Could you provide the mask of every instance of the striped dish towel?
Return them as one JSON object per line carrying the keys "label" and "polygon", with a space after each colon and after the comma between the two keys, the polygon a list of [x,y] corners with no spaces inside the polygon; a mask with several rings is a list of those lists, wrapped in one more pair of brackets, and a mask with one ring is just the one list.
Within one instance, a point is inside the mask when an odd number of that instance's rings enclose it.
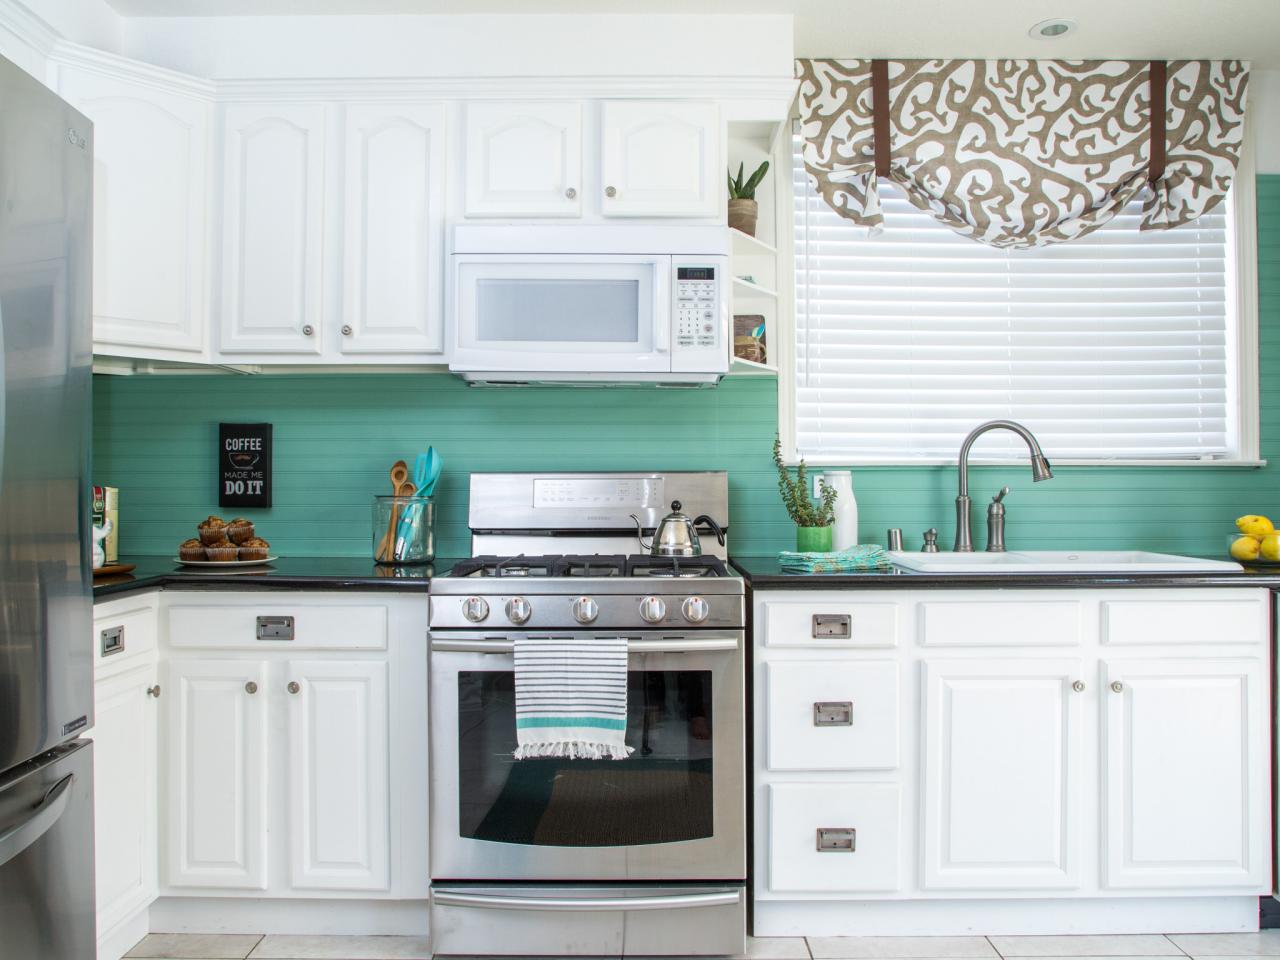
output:
{"label": "striped dish towel", "polygon": [[625,743],[627,716],[627,665],[628,647],[626,638],[576,639],[561,637],[518,637],[514,643],[517,745],[513,758],[626,759],[634,750]]}
{"label": "striped dish towel", "polygon": [[888,571],[894,568],[884,549],[878,545],[856,545],[837,552],[803,552],[783,551],[778,554],[779,565],[785,573],[835,573]]}

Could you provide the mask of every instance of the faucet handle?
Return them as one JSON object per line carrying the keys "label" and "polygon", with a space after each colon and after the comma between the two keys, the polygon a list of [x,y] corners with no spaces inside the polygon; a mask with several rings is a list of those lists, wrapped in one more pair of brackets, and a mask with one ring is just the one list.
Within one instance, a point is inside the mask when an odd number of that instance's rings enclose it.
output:
{"label": "faucet handle", "polygon": [[938,531],[934,528],[931,528],[924,533],[924,544],[922,548],[922,552],[927,553],[935,553],[939,552],[937,544]]}
{"label": "faucet handle", "polygon": [[993,503],[1000,504],[1009,493],[1011,489],[1007,486],[1003,486],[999,493],[993,497]]}

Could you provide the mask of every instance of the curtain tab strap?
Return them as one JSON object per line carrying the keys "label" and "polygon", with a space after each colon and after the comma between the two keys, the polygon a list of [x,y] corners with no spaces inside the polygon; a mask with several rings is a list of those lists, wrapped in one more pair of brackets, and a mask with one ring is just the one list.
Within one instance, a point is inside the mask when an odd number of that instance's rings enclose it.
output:
{"label": "curtain tab strap", "polygon": [[875,59],[871,63],[873,130],[875,165],[876,177],[888,178],[890,169],[889,81],[887,60]]}
{"label": "curtain tab strap", "polygon": [[1166,165],[1167,83],[1167,61],[1153,59],[1150,63],[1149,76],[1151,112],[1149,162],[1149,182],[1154,185],[1163,177]]}

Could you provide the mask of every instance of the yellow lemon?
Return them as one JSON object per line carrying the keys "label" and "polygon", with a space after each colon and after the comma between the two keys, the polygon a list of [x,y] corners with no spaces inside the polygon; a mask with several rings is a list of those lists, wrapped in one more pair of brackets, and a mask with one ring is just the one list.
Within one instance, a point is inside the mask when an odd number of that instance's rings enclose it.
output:
{"label": "yellow lemon", "polygon": [[1264,536],[1261,541],[1260,548],[1260,552],[1262,559],[1273,562],[1280,561],[1280,533],[1273,532]]}
{"label": "yellow lemon", "polygon": [[1256,515],[1247,515],[1239,518],[1235,521],[1237,528],[1243,533],[1256,536],[1263,536],[1272,533],[1275,529],[1271,520],[1264,516]]}
{"label": "yellow lemon", "polygon": [[[1234,560],[1245,562],[1257,561],[1262,549],[1262,543],[1257,539],[1248,535],[1244,535],[1237,538],[1230,546],[1230,554]],[[1271,538],[1275,543],[1276,547],[1280,550],[1280,537],[1273,534]]]}

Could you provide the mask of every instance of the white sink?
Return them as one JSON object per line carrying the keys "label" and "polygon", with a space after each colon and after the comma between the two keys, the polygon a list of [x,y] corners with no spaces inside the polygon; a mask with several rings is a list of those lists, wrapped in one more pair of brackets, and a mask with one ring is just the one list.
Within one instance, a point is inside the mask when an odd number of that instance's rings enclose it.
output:
{"label": "white sink", "polygon": [[1240,571],[1243,567],[1233,562],[1138,551],[1012,551],[1004,553],[941,553],[932,554],[890,550],[889,557],[897,567],[917,572],[938,573],[1041,573],[1064,572],[1087,573],[1183,573]]}

